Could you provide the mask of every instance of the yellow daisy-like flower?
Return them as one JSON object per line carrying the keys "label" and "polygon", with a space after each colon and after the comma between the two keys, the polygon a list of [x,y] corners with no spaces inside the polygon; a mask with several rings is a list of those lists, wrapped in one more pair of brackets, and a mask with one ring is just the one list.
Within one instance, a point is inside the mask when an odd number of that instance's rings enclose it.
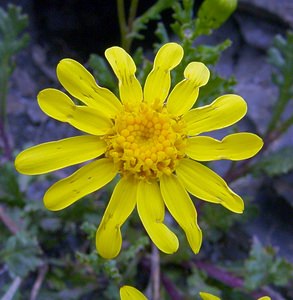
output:
{"label": "yellow daisy-like flower", "polygon": [[134,287],[125,285],[120,288],[120,299],[123,300],[147,300],[147,299],[140,291],[135,288]]}
{"label": "yellow daisy-like flower", "polygon": [[208,161],[221,159],[240,160],[252,157],[261,149],[264,142],[256,135],[247,132],[231,134],[220,140],[205,136],[197,136],[202,133],[223,128],[235,123],[245,115],[247,110],[246,102],[239,96],[231,94],[219,97],[209,105],[192,109],[199,93],[199,88],[207,83],[210,75],[208,68],[200,62],[190,62],[184,72],[184,79],[169,93],[171,83],[170,71],[179,64],[183,56],[183,48],[175,43],[168,43],[161,47],[155,58],[153,68],[147,78],[143,89],[135,76],[136,66],[131,57],[121,47],[113,47],[106,50],[105,55],[119,81],[120,101],[112,92],[99,86],[92,75],[79,63],[71,59],[64,59],[57,65],[57,76],[64,88],[74,97],[80,100],[84,105],[77,105],[63,92],[51,88],[41,91],[38,96],[38,102],[42,110],[49,116],[62,122],[66,122],[87,134],[37,145],[22,152],[16,157],[15,166],[19,172],[31,175],[42,174],[87,161],[93,160],[68,177],[53,184],[44,195],[44,204],[49,210],[56,211],[67,207],[86,195],[103,187],[119,173],[120,179],[114,190],[96,234],[96,249],[104,258],[112,258],[118,255],[122,246],[121,227],[135,207],[146,230],[151,239],[162,252],[173,253],[178,249],[178,240],[175,234],[164,224],[165,206],[184,231],[194,254],[199,251],[202,240],[202,234],[197,222],[197,214],[189,193],[201,199],[222,205],[235,213],[241,213],[244,208],[243,200],[229,188],[222,178],[198,161]]}
{"label": "yellow daisy-like flower", "polygon": [[[120,288],[120,299],[123,300],[147,300],[147,299],[140,291],[135,288],[134,287],[125,285]],[[209,293],[203,292],[201,292],[199,293],[202,300],[220,300],[222,299]],[[257,299],[260,300],[271,300],[271,298],[267,296],[263,296],[263,297]]]}
{"label": "yellow daisy-like flower", "polygon": [[221,300],[220,298],[209,293],[203,292],[201,292],[199,293],[201,298],[204,300]]}
{"label": "yellow daisy-like flower", "polygon": [[[204,292],[200,292],[200,297],[201,295],[202,300],[221,300],[220,298],[211,294]],[[263,296],[263,297],[257,299],[260,300],[271,300],[271,298],[267,296]],[[139,299],[141,298],[136,298]],[[129,299],[131,299],[130,297]]]}

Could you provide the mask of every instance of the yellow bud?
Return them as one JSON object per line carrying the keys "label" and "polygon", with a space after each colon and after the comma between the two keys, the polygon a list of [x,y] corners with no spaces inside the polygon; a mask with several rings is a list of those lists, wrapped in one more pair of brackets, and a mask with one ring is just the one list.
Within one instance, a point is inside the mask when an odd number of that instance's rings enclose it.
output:
{"label": "yellow bud", "polygon": [[215,29],[219,28],[231,15],[236,9],[238,0],[205,0],[200,7],[197,15],[196,26],[196,31],[197,35],[204,34],[209,34]]}

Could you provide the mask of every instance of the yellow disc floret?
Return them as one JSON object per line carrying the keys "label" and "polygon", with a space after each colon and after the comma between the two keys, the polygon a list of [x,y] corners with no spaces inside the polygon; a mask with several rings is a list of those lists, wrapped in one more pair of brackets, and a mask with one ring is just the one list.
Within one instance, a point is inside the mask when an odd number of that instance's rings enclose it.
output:
{"label": "yellow disc floret", "polygon": [[108,145],[106,156],[113,159],[113,161],[118,167],[119,172],[123,175],[132,175],[136,178],[141,179],[151,179],[158,178],[163,174],[170,174],[175,170],[176,164],[184,155],[185,144],[186,136],[184,128],[185,128],[183,121],[170,115],[164,108],[159,111],[144,103],[143,103],[131,110],[125,110],[116,117],[112,133],[104,137]]}

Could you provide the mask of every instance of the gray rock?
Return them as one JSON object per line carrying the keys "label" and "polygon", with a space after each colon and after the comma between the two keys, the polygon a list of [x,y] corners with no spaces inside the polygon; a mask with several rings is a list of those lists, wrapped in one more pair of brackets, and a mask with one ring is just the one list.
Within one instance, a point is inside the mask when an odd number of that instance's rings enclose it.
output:
{"label": "gray rock", "polygon": [[253,15],[257,15],[272,21],[274,23],[278,22],[283,23],[293,28],[293,0],[239,0],[239,9],[244,10],[248,12]]}
{"label": "gray rock", "polygon": [[262,19],[258,16],[256,16],[246,13],[238,13],[234,15],[238,22],[241,33],[245,41],[253,47],[265,50],[272,45],[275,35],[279,34],[284,32],[284,27],[279,24],[271,22],[267,20]]}

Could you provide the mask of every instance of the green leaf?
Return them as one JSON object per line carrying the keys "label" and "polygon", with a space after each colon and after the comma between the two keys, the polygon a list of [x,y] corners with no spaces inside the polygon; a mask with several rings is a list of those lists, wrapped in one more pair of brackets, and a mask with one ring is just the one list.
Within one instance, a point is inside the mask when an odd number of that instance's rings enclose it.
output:
{"label": "green leaf", "polygon": [[222,52],[229,48],[232,44],[231,40],[227,39],[221,43],[218,44],[213,46],[207,45],[200,45],[194,48],[194,60],[199,60],[204,63],[210,65],[216,65],[220,58]]}
{"label": "green leaf", "polygon": [[142,39],[145,37],[139,32],[146,28],[146,24],[152,20],[160,19],[160,15],[162,11],[166,9],[171,7],[176,1],[172,0],[159,0],[145,12],[142,15],[135,19],[134,23],[133,21],[132,32],[128,36],[134,38],[138,39]]}
{"label": "green leaf", "polygon": [[293,276],[293,266],[283,258],[277,256],[276,250],[272,247],[263,247],[259,240],[254,237],[252,246],[249,257],[245,262],[244,267],[244,283],[246,288],[250,290],[254,290],[264,285],[273,284],[277,286],[285,286]]}
{"label": "green leaf", "polygon": [[26,28],[28,23],[28,19],[26,15],[21,15],[21,8],[13,5],[8,5],[7,11],[3,10],[0,6],[0,122],[3,122],[3,126],[6,127],[7,119],[6,109],[6,105],[8,90],[8,85],[9,79],[14,69],[15,65],[13,60],[13,56],[23,49],[27,45],[29,40],[29,36],[27,33],[23,33],[24,29]]}
{"label": "green leaf", "polygon": [[165,26],[162,22],[159,22],[157,26],[157,28],[155,32],[156,35],[159,39],[161,44],[163,44],[168,43],[170,39],[169,38],[167,30]]}
{"label": "green leaf", "polygon": [[26,277],[29,272],[33,271],[43,263],[40,257],[41,251],[38,245],[36,238],[31,236],[25,232],[22,231],[13,236],[8,239],[3,249],[0,253],[0,257],[2,261],[6,263],[10,272],[14,276]]}
{"label": "green leaf", "polygon": [[148,246],[150,242],[149,238],[146,236],[141,236],[128,247],[124,252],[119,255],[122,256],[118,258],[122,260],[123,261],[130,262],[137,257],[138,253],[146,248],[146,246]]}
{"label": "green leaf", "polygon": [[94,76],[100,86],[109,88],[112,92],[117,92],[117,80],[115,80],[115,79],[107,61],[102,57],[96,54],[91,54],[88,63],[90,67],[93,71]]}
{"label": "green leaf", "polygon": [[260,159],[253,167],[252,171],[256,173],[256,174],[260,173],[264,173],[270,176],[276,176],[280,175],[285,174],[293,170],[293,157],[292,155],[293,151],[293,147],[288,146],[288,147],[281,148],[281,149],[275,152],[262,157]]}
{"label": "green leaf", "polygon": [[182,3],[178,1],[174,3],[173,7],[172,7],[174,12],[173,15],[174,23],[171,24],[171,27],[174,33],[178,36],[180,40],[184,41],[185,40],[191,40],[195,37],[193,37],[194,29],[194,16],[193,12],[194,0],[186,0],[182,2]]}
{"label": "green leaf", "polygon": [[207,283],[208,277],[205,273],[193,267],[191,270],[191,274],[187,277],[187,280],[188,294],[193,297],[199,295],[199,292],[203,291],[207,291],[212,294],[216,296],[220,296],[221,293],[219,289],[210,285]]}
{"label": "green leaf", "polygon": [[281,121],[281,117],[287,106],[289,102],[293,100],[293,78],[292,74],[293,66],[293,32],[288,31],[285,39],[282,35],[277,35],[274,40],[273,46],[268,50],[268,59],[269,63],[273,65],[276,69],[272,75],[272,79],[273,83],[277,85],[279,92],[278,98],[272,110],[272,114],[271,119],[268,125],[267,134],[274,130],[280,130],[281,132],[285,132],[291,124],[289,123],[284,126]]}
{"label": "green leaf", "polygon": [[17,6],[13,5],[8,5],[7,12],[0,7],[0,61],[2,66],[8,63],[12,55],[16,54],[18,52],[26,46],[29,40],[28,34],[23,34],[23,32],[26,28],[28,24],[28,19],[27,15],[23,15],[21,12],[21,8]]}
{"label": "green leaf", "polygon": [[217,74],[213,72],[212,71],[209,81],[206,86],[202,87],[200,91],[200,95],[196,105],[203,105],[209,104],[214,100],[221,95],[226,94],[233,93],[233,87],[235,86],[236,82],[235,78],[233,76],[227,79],[222,77]]}
{"label": "green leaf", "polygon": [[19,188],[18,182],[14,168],[12,164],[8,163],[1,165],[0,168],[0,198],[3,202],[7,202],[7,204],[21,206],[21,208],[24,204],[24,200],[22,196],[22,194]]}
{"label": "green leaf", "polygon": [[92,223],[87,221],[86,221],[82,223],[81,228],[87,235],[88,239],[92,241],[94,241],[96,233],[97,228],[95,227],[97,226]]}
{"label": "green leaf", "polygon": [[198,36],[204,34],[211,34],[213,30],[218,29],[231,15],[235,10],[237,6],[237,0],[216,0],[218,1],[210,0],[205,0],[200,7],[198,12],[196,21],[195,25],[196,31],[195,35]]}

